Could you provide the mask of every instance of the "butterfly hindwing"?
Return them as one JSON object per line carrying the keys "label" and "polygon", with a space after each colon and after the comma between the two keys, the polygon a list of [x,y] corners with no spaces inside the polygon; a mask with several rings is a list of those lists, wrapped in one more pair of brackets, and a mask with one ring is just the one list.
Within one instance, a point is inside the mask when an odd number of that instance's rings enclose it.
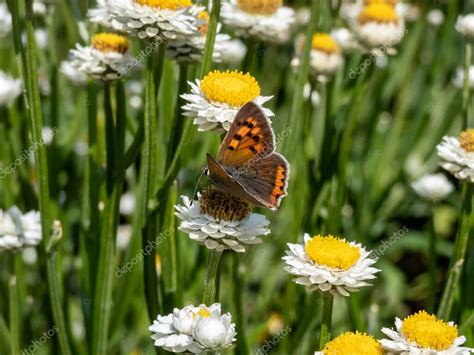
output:
{"label": "butterfly hindwing", "polygon": [[247,163],[262,157],[267,156],[273,152],[275,148],[275,139],[268,120],[260,107],[252,102],[249,102],[240,109],[233,122],[219,150],[217,157],[217,161],[221,164],[232,167],[239,167]]}
{"label": "butterfly hindwing", "polygon": [[221,165],[208,153],[207,158],[208,162],[209,176],[213,185],[217,188],[223,191],[230,193],[247,201],[255,205],[263,207],[268,207],[264,204],[263,204],[251,194],[240,184],[236,178],[238,176],[238,172],[233,174],[228,171]]}
{"label": "butterfly hindwing", "polygon": [[284,157],[277,153],[272,154],[256,161],[246,169],[241,171],[236,177],[237,182],[244,188],[246,192],[253,196],[264,206],[271,209],[277,209],[281,200],[287,193],[287,183],[289,178],[290,172],[289,164]]}

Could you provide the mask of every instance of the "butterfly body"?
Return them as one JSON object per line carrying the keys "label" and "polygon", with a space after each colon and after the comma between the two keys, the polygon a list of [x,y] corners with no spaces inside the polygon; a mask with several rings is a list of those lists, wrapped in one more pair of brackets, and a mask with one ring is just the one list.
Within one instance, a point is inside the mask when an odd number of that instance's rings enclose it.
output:
{"label": "butterfly body", "polygon": [[243,106],[236,116],[220,148],[216,160],[211,155],[207,154],[208,166],[206,174],[214,186],[218,189],[243,199],[257,206],[264,207],[274,210],[278,207],[281,200],[286,194],[286,189],[289,176],[289,164],[283,156],[275,152],[275,138],[269,122],[260,108],[255,104],[251,102]]}

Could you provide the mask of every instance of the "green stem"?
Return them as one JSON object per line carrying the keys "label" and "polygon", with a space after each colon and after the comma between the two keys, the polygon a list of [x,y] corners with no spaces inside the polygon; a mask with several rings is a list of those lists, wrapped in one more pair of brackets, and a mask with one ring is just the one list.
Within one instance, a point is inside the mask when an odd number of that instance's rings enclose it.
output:
{"label": "green stem", "polygon": [[209,250],[209,256],[207,270],[205,279],[204,290],[202,301],[202,303],[208,306],[216,302],[217,301],[216,296],[216,277],[220,259],[222,254],[222,252],[217,251],[213,250]]}
{"label": "green stem", "polygon": [[346,298],[346,299],[348,303],[349,314],[353,328],[356,330],[363,332],[365,329],[363,318],[360,309],[360,305],[359,298],[357,294],[354,294],[349,297]]}
{"label": "green stem", "polygon": [[465,56],[464,71],[463,94],[462,108],[463,116],[463,130],[466,130],[469,126],[470,122],[469,121],[469,108],[470,86],[469,71],[471,63],[472,57],[472,43],[467,42],[465,46]]}
{"label": "green stem", "polygon": [[244,314],[243,300],[243,296],[245,293],[245,289],[242,272],[240,270],[240,262],[239,257],[240,257],[237,253],[233,253],[232,258],[233,256],[232,276],[233,274],[233,295],[235,307],[236,323],[236,328],[238,336],[238,340],[236,349],[235,353],[239,355],[244,355],[250,353],[246,339],[246,318]]}
{"label": "green stem", "polygon": [[113,177],[116,170],[120,167],[124,152],[124,145],[126,118],[125,105],[125,98],[123,84],[119,80],[116,91],[117,113],[115,123],[111,105],[110,90],[109,85],[106,85],[104,95],[104,108],[106,116],[107,175],[108,179],[107,183],[112,185],[107,187],[107,201],[103,218],[104,222],[102,228],[100,240],[97,276],[95,287],[93,325],[93,333],[92,354],[97,355],[108,353],[108,334],[112,304],[112,293],[114,277],[115,259],[115,241],[119,219],[119,205],[122,188],[122,179],[114,184]]}
{"label": "green stem", "polygon": [[[158,67],[155,67],[153,56],[149,56],[147,61],[146,76],[145,101],[144,124],[144,144],[142,154],[142,164],[140,174],[141,180],[140,182],[143,195],[141,210],[144,215],[144,225],[142,231],[142,247],[145,248],[155,239],[157,226],[158,211],[149,212],[149,202],[153,193],[156,181],[157,137],[157,111],[155,99],[158,91],[156,87],[160,82],[156,83],[156,71],[161,72],[162,68],[164,62],[160,60]],[[144,280],[145,294],[149,319],[151,321],[156,317],[160,309],[158,294],[158,283],[155,264],[155,252],[145,255],[144,266]]]}
{"label": "green stem", "polygon": [[214,0],[212,3],[212,10],[210,18],[209,23],[206,40],[206,43],[203,55],[203,59],[200,71],[200,79],[212,69],[212,63],[214,47],[216,37],[217,33],[217,27],[220,15],[221,7],[221,0]]}
{"label": "green stem", "polygon": [[431,312],[435,312],[435,304],[437,283],[436,280],[436,274],[437,270],[436,265],[437,260],[436,247],[436,236],[434,214],[434,210],[431,217],[429,224],[429,248],[428,252],[429,262],[429,286],[430,292],[429,290],[428,310]]}
{"label": "green stem", "polygon": [[440,305],[438,311],[438,317],[445,320],[449,320],[454,299],[454,295],[457,289],[464,264],[466,251],[468,243],[473,214],[473,192],[474,188],[472,184],[466,182],[463,187],[463,202],[458,230],[453,253],[450,264],[447,281],[443,293]]}
{"label": "green stem", "polygon": [[11,276],[9,283],[9,307],[10,323],[11,345],[11,355],[20,355],[20,324],[19,313],[18,294],[17,281],[16,276]]}
{"label": "green stem", "polygon": [[290,158],[294,156],[299,148],[299,144],[296,143],[300,138],[302,136],[301,131],[302,124],[301,115],[304,99],[304,86],[308,78],[311,46],[313,34],[316,30],[319,19],[320,8],[319,4],[321,0],[312,0],[311,11],[311,17],[306,31],[304,49],[301,60],[301,63],[293,93],[291,110],[289,118],[289,123],[291,130],[291,134],[284,142],[284,147],[288,152]]}
{"label": "green stem", "polygon": [[246,45],[247,47],[247,51],[243,60],[242,63],[241,69],[243,73],[245,73],[249,72],[252,66],[253,61],[255,57],[256,52],[257,54],[258,43],[255,39],[250,38],[249,40],[248,38]]}
{"label": "green stem", "polygon": [[[38,63],[36,55],[37,51],[36,47],[33,20],[32,0],[26,0],[25,5],[26,13],[24,23],[26,27],[26,49],[21,44],[21,34],[24,30],[21,25],[19,17],[19,9],[20,1],[10,1],[9,3],[12,14],[14,36],[14,41],[17,57],[20,56],[22,63],[21,67],[23,79],[26,89],[26,105],[28,109],[31,137],[33,142],[40,142],[42,138],[42,130],[43,122],[37,69]],[[59,280],[61,274],[56,270],[54,260],[50,254],[46,259],[47,280],[52,311],[55,325],[63,331],[58,332],[58,338],[62,355],[67,355],[71,354],[61,298],[61,284]],[[42,247],[44,248],[48,245],[51,222],[50,211],[49,177],[48,170],[46,145],[41,145],[35,152],[35,159],[37,162],[37,174],[39,181],[39,208],[41,216],[42,238]],[[45,256],[45,248],[41,254]]]}
{"label": "green stem", "polygon": [[326,343],[330,341],[331,337],[332,312],[333,304],[333,295],[329,292],[325,292],[322,296],[322,308],[321,325],[320,329],[319,348],[320,350],[324,349]]}

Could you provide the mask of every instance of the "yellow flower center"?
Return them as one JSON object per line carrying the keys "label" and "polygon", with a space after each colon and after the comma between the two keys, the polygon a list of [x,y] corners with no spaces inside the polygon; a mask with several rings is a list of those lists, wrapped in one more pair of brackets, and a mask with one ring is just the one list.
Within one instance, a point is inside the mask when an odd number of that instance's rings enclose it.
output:
{"label": "yellow flower center", "polygon": [[350,243],[343,239],[336,238],[331,235],[325,236],[317,235],[308,241],[305,246],[306,253],[311,260],[317,265],[321,265],[340,270],[346,270],[353,266],[360,258],[360,251],[358,247],[350,244]]}
{"label": "yellow flower center", "polygon": [[201,307],[197,313],[193,314],[193,318],[196,318],[198,315],[204,318],[206,318],[210,317],[211,313],[208,308]]}
{"label": "yellow flower center", "polygon": [[345,332],[326,344],[323,352],[326,355],[338,355],[342,354],[349,355],[382,355],[383,353],[381,345],[371,336],[364,333],[354,332]]}
{"label": "yellow flower center", "polygon": [[394,6],[395,6],[397,1],[395,0],[364,0],[364,5],[378,4],[382,3],[383,4],[388,4]]}
{"label": "yellow flower center", "polygon": [[457,326],[452,326],[441,320],[437,319],[435,315],[431,315],[423,311],[417,313],[406,317],[403,321],[401,330],[407,339],[415,343],[424,348],[436,350],[447,350],[458,336]]}
{"label": "yellow flower center", "polygon": [[359,23],[364,24],[369,22],[386,23],[398,23],[399,19],[394,6],[390,5],[386,3],[373,3],[373,4],[366,6],[361,12],[358,17]]}
{"label": "yellow flower center", "polygon": [[461,147],[467,152],[474,152],[474,129],[469,129],[460,133],[459,139]]}
{"label": "yellow flower center", "polygon": [[204,77],[200,84],[200,88],[205,97],[209,100],[227,104],[231,106],[240,107],[253,100],[260,95],[260,87],[255,78],[248,73],[246,74],[236,71],[228,71],[224,72],[218,71],[213,71]]}
{"label": "yellow flower center", "polygon": [[186,7],[192,6],[192,1],[190,0],[133,0],[138,4],[147,6],[160,9],[176,10],[181,8]]}
{"label": "yellow flower center", "polygon": [[94,48],[102,52],[112,52],[125,53],[128,48],[128,40],[123,36],[112,33],[100,33],[93,36],[91,41]]}
{"label": "yellow flower center", "polygon": [[336,41],[328,34],[324,33],[317,33],[313,35],[312,42],[312,47],[313,49],[325,52],[329,54],[338,53],[340,52],[340,48]]}
{"label": "yellow flower center", "polygon": [[283,4],[283,0],[237,0],[237,6],[243,11],[253,14],[265,15],[269,15],[275,13]]}
{"label": "yellow flower center", "polygon": [[199,13],[197,17],[198,17],[199,22],[198,27],[198,31],[200,32],[201,36],[205,36],[207,34],[209,22],[210,17],[208,12],[204,10]]}

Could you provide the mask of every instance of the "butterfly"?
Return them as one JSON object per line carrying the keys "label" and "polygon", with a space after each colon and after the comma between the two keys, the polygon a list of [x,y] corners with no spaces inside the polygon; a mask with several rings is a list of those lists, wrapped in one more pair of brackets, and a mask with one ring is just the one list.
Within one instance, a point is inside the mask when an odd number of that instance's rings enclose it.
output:
{"label": "butterfly", "polygon": [[287,193],[287,186],[290,173],[289,163],[283,156],[275,152],[275,137],[269,121],[259,106],[250,101],[240,109],[233,121],[219,149],[216,160],[209,154],[207,154],[208,165],[204,172],[209,177],[210,181],[217,189],[231,194],[257,206],[276,210],[281,200]]}

